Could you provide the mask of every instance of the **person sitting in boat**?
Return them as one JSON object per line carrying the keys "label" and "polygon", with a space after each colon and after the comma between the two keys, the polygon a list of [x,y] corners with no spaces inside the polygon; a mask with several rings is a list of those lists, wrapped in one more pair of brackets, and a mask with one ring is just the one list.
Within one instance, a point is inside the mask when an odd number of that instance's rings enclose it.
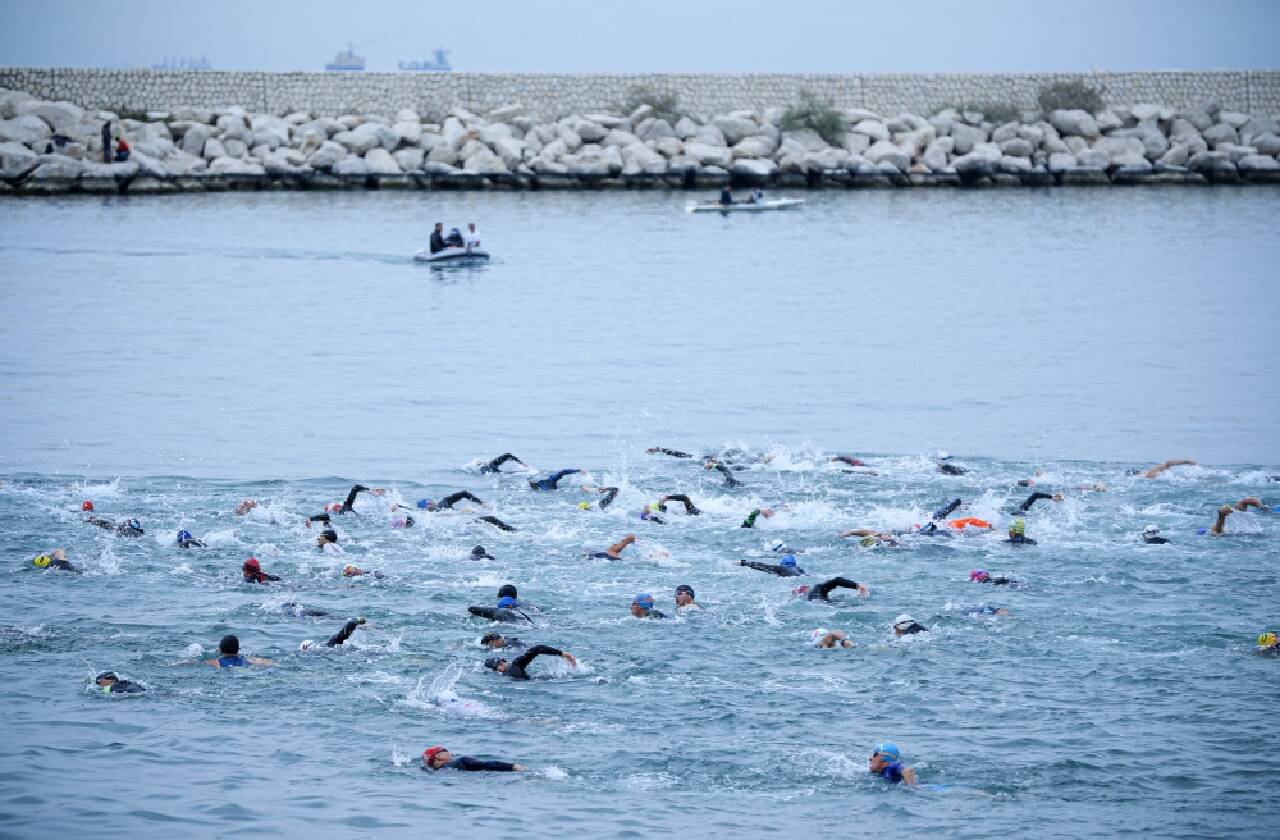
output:
{"label": "person sitting in boat", "polygon": [[468,250],[480,248],[481,242],[476,227],[475,223],[469,223],[467,231],[465,235],[465,245]]}
{"label": "person sitting in boat", "polygon": [[429,245],[430,254],[436,254],[443,250],[447,247],[443,236],[443,224],[437,221],[430,236]]}
{"label": "person sitting in boat", "polygon": [[727,184],[721,188],[719,203],[723,206],[730,206],[734,204],[731,186]]}
{"label": "person sitting in boat", "polygon": [[756,204],[763,203],[764,199],[764,191],[760,188],[755,188],[749,196],[747,204]]}
{"label": "person sitting in boat", "polygon": [[461,231],[457,228],[453,228],[445,239],[444,243],[446,247],[465,247],[465,243]]}

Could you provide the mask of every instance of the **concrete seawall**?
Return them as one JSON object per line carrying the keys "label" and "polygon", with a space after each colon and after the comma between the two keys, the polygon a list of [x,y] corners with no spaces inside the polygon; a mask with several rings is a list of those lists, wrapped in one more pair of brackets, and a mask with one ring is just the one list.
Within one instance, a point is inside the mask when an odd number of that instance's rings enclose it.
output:
{"label": "concrete seawall", "polygon": [[985,103],[1032,109],[1041,88],[1054,82],[1081,81],[1101,92],[1106,104],[1115,106],[1151,103],[1186,109],[1212,102],[1229,111],[1280,115],[1280,71],[1157,71],[1121,73],[949,74],[500,74],[466,73],[433,74],[119,70],[0,67],[0,88],[26,91],[43,100],[68,100],[88,109],[168,111],[185,106],[216,109],[238,106],[251,113],[284,114],[298,111],[333,117],[351,113],[393,113],[405,107],[439,118],[455,107],[481,113],[516,102],[540,120],[615,109],[637,90],[678,97],[681,110],[701,117],[741,109],[761,110],[795,104],[804,89],[840,108],[858,108],[884,113],[934,113],[948,107]]}

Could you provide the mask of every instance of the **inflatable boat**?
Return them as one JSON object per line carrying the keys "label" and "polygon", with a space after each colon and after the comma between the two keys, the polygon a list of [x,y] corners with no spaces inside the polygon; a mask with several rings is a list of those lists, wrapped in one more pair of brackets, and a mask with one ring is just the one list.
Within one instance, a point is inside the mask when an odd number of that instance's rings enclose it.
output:
{"label": "inflatable boat", "polygon": [[692,202],[687,205],[687,212],[691,213],[702,212],[759,212],[775,210],[782,210],[802,207],[805,203],[805,199],[783,198],[753,202],[740,201],[729,205],[724,205],[717,202]]}
{"label": "inflatable boat", "polygon": [[487,251],[477,248],[470,249],[455,247],[451,247],[431,255],[428,249],[420,249],[414,255],[413,259],[417,262],[427,263],[435,265],[477,265],[487,263],[490,257]]}

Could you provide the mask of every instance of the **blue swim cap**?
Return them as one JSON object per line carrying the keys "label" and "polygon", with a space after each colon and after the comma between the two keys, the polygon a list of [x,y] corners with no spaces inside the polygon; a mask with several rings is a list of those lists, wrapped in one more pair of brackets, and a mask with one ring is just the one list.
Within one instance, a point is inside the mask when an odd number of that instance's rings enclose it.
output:
{"label": "blue swim cap", "polygon": [[515,598],[507,596],[498,599],[497,606],[500,608],[511,608],[516,606],[517,602]]}
{"label": "blue swim cap", "polygon": [[192,540],[193,538],[190,532],[184,529],[177,531],[177,542],[183,542]]}
{"label": "blue swim cap", "polygon": [[788,554],[783,557],[780,562],[780,566],[791,567],[796,566],[796,559],[794,555]]}
{"label": "blue swim cap", "polygon": [[897,746],[892,743],[886,742],[875,745],[874,752],[886,758],[896,761],[900,760],[900,752]]}
{"label": "blue swim cap", "polygon": [[1208,533],[1208,528],[1197,528],[1196,533],[1198,535],[1204,535]]}
{"label": "blue swim cap", "polygon": [[417,500],[416,504],[417,508],[422,509],[426,509],[429,507],[431,500],[426,498]]}
{"label": "blue swim cap", "polygon": [[635,596],[633,603],[647,610],[653,608],[654,602],[654,597],[648,593],[640,593]]}

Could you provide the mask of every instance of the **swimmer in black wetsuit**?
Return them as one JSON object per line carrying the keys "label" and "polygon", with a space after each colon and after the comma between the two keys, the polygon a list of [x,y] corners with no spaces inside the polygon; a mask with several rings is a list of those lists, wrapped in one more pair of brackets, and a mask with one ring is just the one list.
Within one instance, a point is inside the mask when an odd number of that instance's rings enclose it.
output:
{"label": "swimmer in black wetsuit", "polygon": [[206,547],[206,544],[199,540],[194,538],[189,531],[182,529],[177,532],[176,544],[181,548],[187,549],[195,547],[200,548]]}
{"label": "swimmer in black wetsuit", "polygon": [[912,635],[930,631],[925,627],[917,622],[909,614],[902,614],[896,618],[892,626],[895,636]]}
{"label": "swimmer in black wetsuit", "polygon": [[725,487],[734,487],[741,486],[742,483],[733,476],[732,472],[728,466],[711,458],[704,460],[704,469],[718,471],[725,477]]}
{"label": "swimmer in black wetsuit", "polygon": [[417,501],[417,507],[433,512],[446,509],[451,509],[453,505],[464,499],[473,502],[478,505],[484,505],[483,500],[466,490],[454,492],[438,500],[424,499]]}
{"label": "swimmer in black wetsuit", "polygon": [[938,469],[942,474],[957,476],[966,474],[968,472],[965,468],[958,465],[943,462],[938,464]]}
{"label": "swimmer in black wetsuit", "polygon": [[1145,544],[1167,544],[1171,541],[1161,536],[1158,528],[1153,525],[1149,525],[1144,530],[1142,534],[1142,539]]}
{"label": "swimmer in black wetsuit", "polygon": [[137,683],[126,680],[120,680],[114,672],[109,671],[99,674],[95,679],[95,684],[100,687],[105,694],[136,694],[145,692],[145,688]]}
{"label": "swimmer in black wetsuit", "polygon": [[504,531],[511,532],[516,531],[517,529],[507,524],[496,517],[491,515],[486,515],[484,516],[478,517],[477,521],[485,522]]}
{"label": "swimmer in black wetsuit", "polygon": [[993,585],[1015,585],[1019,582],[1014,579],[1002,576],[998,577],[993,576],[987,571],[983,569],[976,569],[970,572],[970,582],[987,583]]}
{"label": "swimmer in black wetsuit", "polygon": [[627,547],[636,542],[636,538],[635,534],[628,534],[603,551],[590,553],[589,558],[597,559],[619,560],[621,552]]}
{"label": "swimmer in black wetsuit", "polygon": [[353,512],[353,504],[358,494],[362,492],[367,492],[376,496],[381,496],[385,494],[385,489],[381,488],[369,488],[359,484],[355,484],[351,489],[348,494],[339,511],[341,513]]}
{"label": "swimmer in black wetsuit", "polygon": [[780,563],[776,565],[746,560],[740,560],[738,565],[774,574],[780,576],[800,576],[806,574],[804,570],[797,567],[795,556],[790,554],[783,557]]}
{"label": "swimmer in black wetsuit", "polygon": [[774,511],[769,508],[759,508],[751,511],[739,527],[749,529],[754,528],[758,517],[763,516],[768,519],[774,515]]}
{"label": "swimmer in black wetsuit", "polygon": [[852,467],[861,467],[866,466],[865,462],[855,457],[843,455],[829,457],[829,462],[838,463],[842,463]]}
{"label": "swimmer in black wetsuit", "polygon": [[558,482],[568,475],[579,473],[585,474],[586,471],[578,468],[571,468],[557,471],[542,479],[528,479],[531,489],[538,490],[557,490]]}
{"label": "swimmer in black wetsuit", "polygon": [[[341,646],[348,640],[358,627],[366,624],[366,620],[363,616],[357,618],[348,620],[341,629],[324,643],[326,647],[331,648]],[[307,640],[301,644],[301,650],[310,650],[316,647],[314,642]]]}
{"label": "swimmer in black wetsuit", "polygon": [[1020,512],[1025,513],[1029,511],[1036,501],[1043,499],[1059,502],[1064,501],[1064,497],[1060,493],[1050,494],[1045,492],[1035,491],[1017,508]]}
{"label": "swimmer in black wetsuit", "polygon": [[295,617],[321,617],[331,615],[327,611],[309,608],[294,602],[285,602],[279,606],[279,610],[284,614]]}
{"label": "swimmer in black wetsuit", "polygon": [[262,584],[271,581],[279,581],[281,577],[268,574],[261,570],[259,561],[254,557],[250,557],[242,564],[242,576],[244,582]]}
{"label": "swimmer in black wetsuit", "polygon": [[496,560],[497,558],[492,555],[481,545],[477,545],[470,551],[470,559],[475,560]]}
{"label": "swimmer in black wetsuit", "polygon": [[664,454],[676,458],[687,459],[695,457],[688,453],[683,452],[662,447],[651,447],[645,451],[649,454]]}
{"label": "swimmer in black wetsuit", "polygon": [[485,667],[517,680],[531,680],[525,669],[540,655],[558,656],[564,659],[572,667],[576,667],[577,663],[576,659],[569,653],[547,645],[538,644],[528,648],[525,652],[510,661],[502,657],[490,657],[484,661]]}
{"label": "swimmer in black wetsuit", "polygon": [[40,554],[33,557],[33,564],[36,568],[45,569],[52,569],[81,575],[83,571],[76,567],[66,559],[65,551],[61,548],[57,548],[49,552]]}
{"label": "swimmer in black wetsuit", "polygon": [[[591,485],[582,485],[582,491],[589,493],[598,493],[604,496],[598,503],[598,510],[605,510],[615,499],[619,492],[619,488],[615,487],[598,487]],[[589,503],[586,508],[590,508]]]}
{"label": "swimmer in black wetsuit", "polygon": [[797,588],[796,594],[805,594],[810,601],[816,600],[829,601],[830,593],[837,588],[847,588],[856,590],[861,598],[866,598],[870,596],[869,588],[864,584],[842,577],[836,577],[814,586],[804,585]]}
{"label": "swimmer in black wetsuit", "polygon": [[931,517],[931,521],[939,521],[944,520],[953,512],[963,504],[960,498],[956,498],[949,503],[933,513]]}
{"label": "swimmer in black wetsuit", "polygon": [[105,530],[111,531],[118,536],[133,538],[141,537],[145,532],[136,518],[131,518],[122,523],[118,523],[92,516],[84,521],[88,524],[95,525]]}
{"label": "swimmer in black wetsuit", "polygon": [[518,638],[509,636],[505,637],[498,633],[494,632],[490,632],[483,635],[480,640],[481,646],[491,649],[516,649],[528,647],[525,643]]}
{"label": "swimmer in black wetsuit", "polygon": [[436,746],[423,751],[423,769],[434,771],[442,769],[453,769],[462,771],[477,772],[481,771],[502,772],[522,771],[526,769],[523,765],[493,760],[483,760],[468,756],[454,756],[446,747]]}
{"label": "swimmer in black wetsuit", "polygon": [[529,466],[511,453],[505,453],[488,462],[479,469],[480,473],[495,473],[499,472],[502,465],[508,462],[514,462],[524,467]]}
{"label": "swimmer in black wetsuit", "polygon": [[1014,519],[1008,530],[1008,538],[1006,542],[1017,545],[1036,544],[1036,540],[1029,538],[1025,536],[1025,521],[1020,517]]}
{"label": "swimmer in black wetsuit", "polygon": [[669,494],[661,497],[657,502],[658,510],[664,513],[668,511],[666,506],[668,502],[680,502],[684,507],[686,514],[692,516],[700,515],[701,511],[697,508],[687,495],[683,494]]}

